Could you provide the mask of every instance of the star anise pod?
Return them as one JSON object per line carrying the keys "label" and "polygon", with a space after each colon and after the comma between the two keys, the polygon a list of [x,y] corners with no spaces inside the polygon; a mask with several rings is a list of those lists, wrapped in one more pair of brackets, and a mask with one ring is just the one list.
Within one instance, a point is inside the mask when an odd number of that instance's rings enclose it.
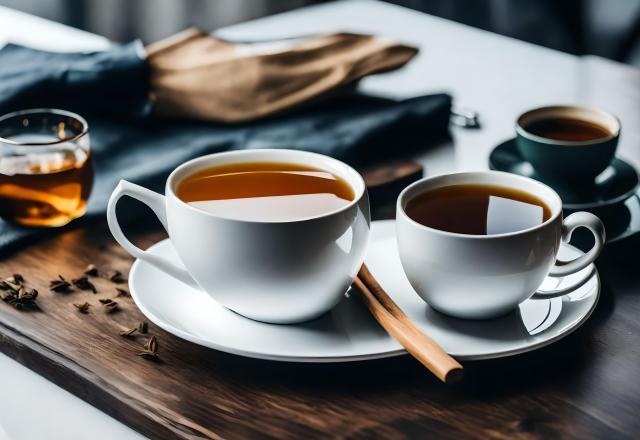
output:
{"label": "star anise pod", "polygon": [[141,321],[138,326],[137,329],[139,333],[146,334],[148,330],[148,326],[146,322],[145,321]]}
{"label": "star anise pod", "polygon": [[58,275],[58,279],[57,279],[50,281],[49,287],[50,291],[59,292],[68,292],[70,289],[71,285],[62,275]]}
{"label": "star anise pod", "polygon": [[99,274],[97,267],[93,264],[90,264],[85,268],[84,273],[85,275],[92,276],[98,276]]}
{"label": "star anise pod", "polygon": [[25,281],[24,277],[20,274],[16,274],[13,274],[13,283],[18,285],[22,285],[26,282]]}
{"label": "star anise pod", "polygon": [[94,294],[97,293],[97,290],[93,283],[92,284],[86,276],[84,276],[72,280],[73,285],[83,290],[91,290]]}
{"label": "star anise pod", "polygon": [[78,310],[80,313],[87,314],[89,313],[89,309],[91,305],[87,302],[85,302],[81,304],[73,304]]}

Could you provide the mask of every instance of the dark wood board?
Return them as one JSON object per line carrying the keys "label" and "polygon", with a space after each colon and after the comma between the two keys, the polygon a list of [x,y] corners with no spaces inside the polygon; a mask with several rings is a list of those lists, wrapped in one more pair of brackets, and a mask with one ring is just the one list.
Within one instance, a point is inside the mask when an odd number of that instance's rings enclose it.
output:
{"label": "dark wood board", "polygon": [[[115,297],[114,285],[104,279],[96,282],[99,294],[79,290],[66,294],[48,292],[48,282],[59,273],[67,277],[78,276],[90,261],[103,270],[117,269],[127,274],[133,260],[113,241],[104,223],[79,227],[48,238],[0,260],[0,276],[22,273],[30,286],[39,289],[39,311],[20,311],[0,302],[0,350],[64,388],[140,432],[154,439],[243,438],[323,438],[328,437],[377,438],[634,438],[639,430],[640,386],[637,379],[640,372],[640,274],[632,257],[639,241],[633,238],[622,246],[610,247],[598,262],[604,285],[601,300],[593,316],[583,327],[560,342],[535,352],[501,360],[465,363],[466,376],[463,382],[452,387],[439,382],[408,356],[383,360],[342,364],[307,365],[255,360],[224,354],[183,341],[150,324],[148,334],[128,341],[117,334],[121,328],[133,326],[143,318],[130,298],[118,298],[121,312],[106,314],[97,299]],[[136,357],[130,346],[141,346],[149,335],[158,336],[160,363]],[[133,231],[132,236],[140,246],[147,246],[164,237],[163,231]],[[89,315],[80,314],[72,304],[87,301],[93,304]]]}

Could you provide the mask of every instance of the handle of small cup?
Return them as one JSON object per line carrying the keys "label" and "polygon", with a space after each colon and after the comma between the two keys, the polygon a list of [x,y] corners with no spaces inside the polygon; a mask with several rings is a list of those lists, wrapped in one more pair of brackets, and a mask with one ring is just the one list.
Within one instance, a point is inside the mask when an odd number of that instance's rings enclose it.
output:
{"label": "handle of small cup", "polygon": [[[589,266],[599,255],[603,247],[606,240],[605,228],[601,220],[596,216],[587,212],[576,212],[564,219],[561,238],[563,242],[568,243],[574,230],[580,227],[587,227],[592,233],[595,240],[594,246],[585,254],[573,260],[561,265],[555,264],[552,268],[549,274],[550,277],[562,277],[573,274]],[[578,283],[559,289],[548,291],[538,291],[533,295],[532,299],[547,299],[562,296],[572,291],[586,283],[591,277],[596,269],[592,269],[591,273],[581,279]]]}
{"label": "handle of small cup", "polygon": [[120,198],[127,196],[131,197],[141,202],[149,207],[156,215],[167,231],[166,204],[165,196],[152,191],[148,189],[124,180],[121,180],[111,195],[108,203],[107,212],[107,217],[108,225],[112,234],[118,243],[128,252],[133,256],[151,264],[157,268],[192,287],[199,288],[197,284],[186,270],[165,258],[151,254],[139,248],[126,238],[118,222],[116,212],[116,206]]}
{"label": "handle of small cup", "polygon": [[585,254],[576,259],[561,265],[554,265],[550,271],[549,276],[554,277],[563,277],[577,272],[583,269],[593,262],[599,255],[603,247],[606,240],[605,227],[601,220],[596,216],[587,212],[576,212],[565,218],[563,222],[562,233],[561,237],[563,242],[568,243],[574,230],[580,227],[585,227],[590,230],[594,237],[595,243],[593,247]]}

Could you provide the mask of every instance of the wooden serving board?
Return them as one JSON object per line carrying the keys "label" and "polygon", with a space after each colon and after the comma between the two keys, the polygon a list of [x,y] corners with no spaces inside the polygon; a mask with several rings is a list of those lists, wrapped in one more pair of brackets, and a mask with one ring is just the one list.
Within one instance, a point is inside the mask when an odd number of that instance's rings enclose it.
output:
{"label": "wooden serving board", "polygon": [[[637,246],[632,243],[630,255],[603,255],[598,266],[606,286],[595,314],[576,332],[548,347],[516,357],[465,364],[465,381],[454,386],[443,385],[409,356],[373,361],[336,364],[297,364],[249,359],[218,352],[179,339],[149,323],[148,334],[125,340],[118,332],[123,328],[135,326],[143,317],[130,298],[117,298],[121,311],[107,315],[98,299],[115,297],[115,285],[103,278],[95,281],[99,293],[75,290],[67,294],[48,292],[48,282],[59,274],[71,278],[79,275],[90,262],[104,271],[117,269],[127,274],[133,259],[114,242],[105,224],[99,223],[57,233],[12,255],[0,257],[0,277],[21,273],[29,286],[39,289],[39,311],[20,311],[0,301],[0,350],[18,361],[115,418],[153,439],[297,438],[447,438],[498,438],[636,438],[640,425],[637,417],[638,387],[633,379],[638,373],[638,350],[633,337],[638,329],[637,273],[634,256]],[[158,338],[159,363],[141,358],[134,353],[152,334]],[[130,237],[143,248],[165,237],[159,229],[130,232]],[[372,188],[371,194],[396,193],[403,185]],[[80,314],[72,304],[88,301],[92,306],[88,315]],[[378,176],[405,174],[398,171],[378,172]],[[397,180],[384,178],[385,185]]]}
{"label": "wooden serving board", "polygon": [[[201,347],[174,337],[148,322],[148,332],[125,338],[118,333],[145,320],[130,297],[117,297],[116,287],[128,290],[127,282],[116,284],[103,276],[88,277],[97,288],[97,293],[72,287],[69,292],[50,292],[49,283],[60,275],[69,280],[80,277],[88,264],[95,264],[101,273],[117,270],[127,275],[133,259],[114,242],[105,224],[99,223],[56,234],[9,257],[0,259],[0,277],[9,279],[15,272],[24,276],[26,287],[38,289],[37,310],[18,310],[0,301],[0,350],[76,395],[137,430],[153,438],[178,439],[270,436],[280,438],[293,438],[308,434],[320,436],[333,432],[354,432],[353,417],[339,414],[344,403],[352,408],[362,405],[363,413],[372,409],[355,388],[344,397],[332,378],[335,367],[318,368],[240,358]],[[406,184],[422,176],[422,167],[404,163],[369,170],[366,174],[372,198],[391,200]],[[133,231],[133,237],[140,246],[146,247],[165,237],[164,231]],[[157,337],[159,361],[145,359],[136,354],[151,336]],[[118,302],[118,311],[109,314],[100,299],[111,299]],[[90,303],[89,313],[83,315],[73,304]],[[306,371],[302,376],[291,372]]]}

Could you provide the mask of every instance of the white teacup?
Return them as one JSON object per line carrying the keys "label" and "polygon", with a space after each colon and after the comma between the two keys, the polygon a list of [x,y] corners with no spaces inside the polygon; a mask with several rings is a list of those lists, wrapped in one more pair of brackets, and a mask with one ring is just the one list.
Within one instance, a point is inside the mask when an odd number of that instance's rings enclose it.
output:
{"label": "white teacup", "polygon": [[[110,198],[107,213],[108,224],[114,237],[131,255],[149,263],[189,285],[203,290],[222,305],[248,318],[271,323],[294,323],[312,319],[328,311],[338,303],[354,279],[363,261],[368,240],[370,225],[369,201],[364,181],[358,172],[342,162],[320,154],[291,150],[264,150],[237,151],[208,155],[186,162],[175,169],[167,179],[164,196],[124,180],[119,183]],[[238,220],[223,218],[188,205],[176,196],[176,186],[186,177],[202,169],[222,164],[260,161],[290,163],[310,166],[324,170],[340,177],[353,187],[355,199],[342,209],[307,219],[283,222],[265,222]],[[132,244],[123,234],[117,220],[115,208],[118,200],[124,196],[130,196],[149,206],[162,222],[177,253],[184,264],[184,268],[158,256],[151,255]]]}
{"label": "white teacup", "polygon": [[[449,174],[423,179],[405,188],[398,198],[396,220],[398,247],[403,268],[413,288],[431,307],[443,313],[460,318],[481,319],[496,317],[515,309],[522,302],[533,296],[547,276],[562,277],[582,270],[597,258],[605,242],[605,232],[603,223],[595,215],[585,212],[576,212],[563,220],[561,199],[556,192],[546,185],[528,178],[502,172],[488,171]],[[534,227],[510,233],[491,235],[469,235],[449,232],[424,226],[410,218],[405,211],[408,202],[415,196],[436,188],[458,184],[489,184],[517,189],[538,196],[551,210],[551,217],[543,223]],[[595,245],[589,252],[575,260],[561,265],[555,264],[561,240],[567,243],[573,230],[582,226],[588,228],[595,236]]]}

